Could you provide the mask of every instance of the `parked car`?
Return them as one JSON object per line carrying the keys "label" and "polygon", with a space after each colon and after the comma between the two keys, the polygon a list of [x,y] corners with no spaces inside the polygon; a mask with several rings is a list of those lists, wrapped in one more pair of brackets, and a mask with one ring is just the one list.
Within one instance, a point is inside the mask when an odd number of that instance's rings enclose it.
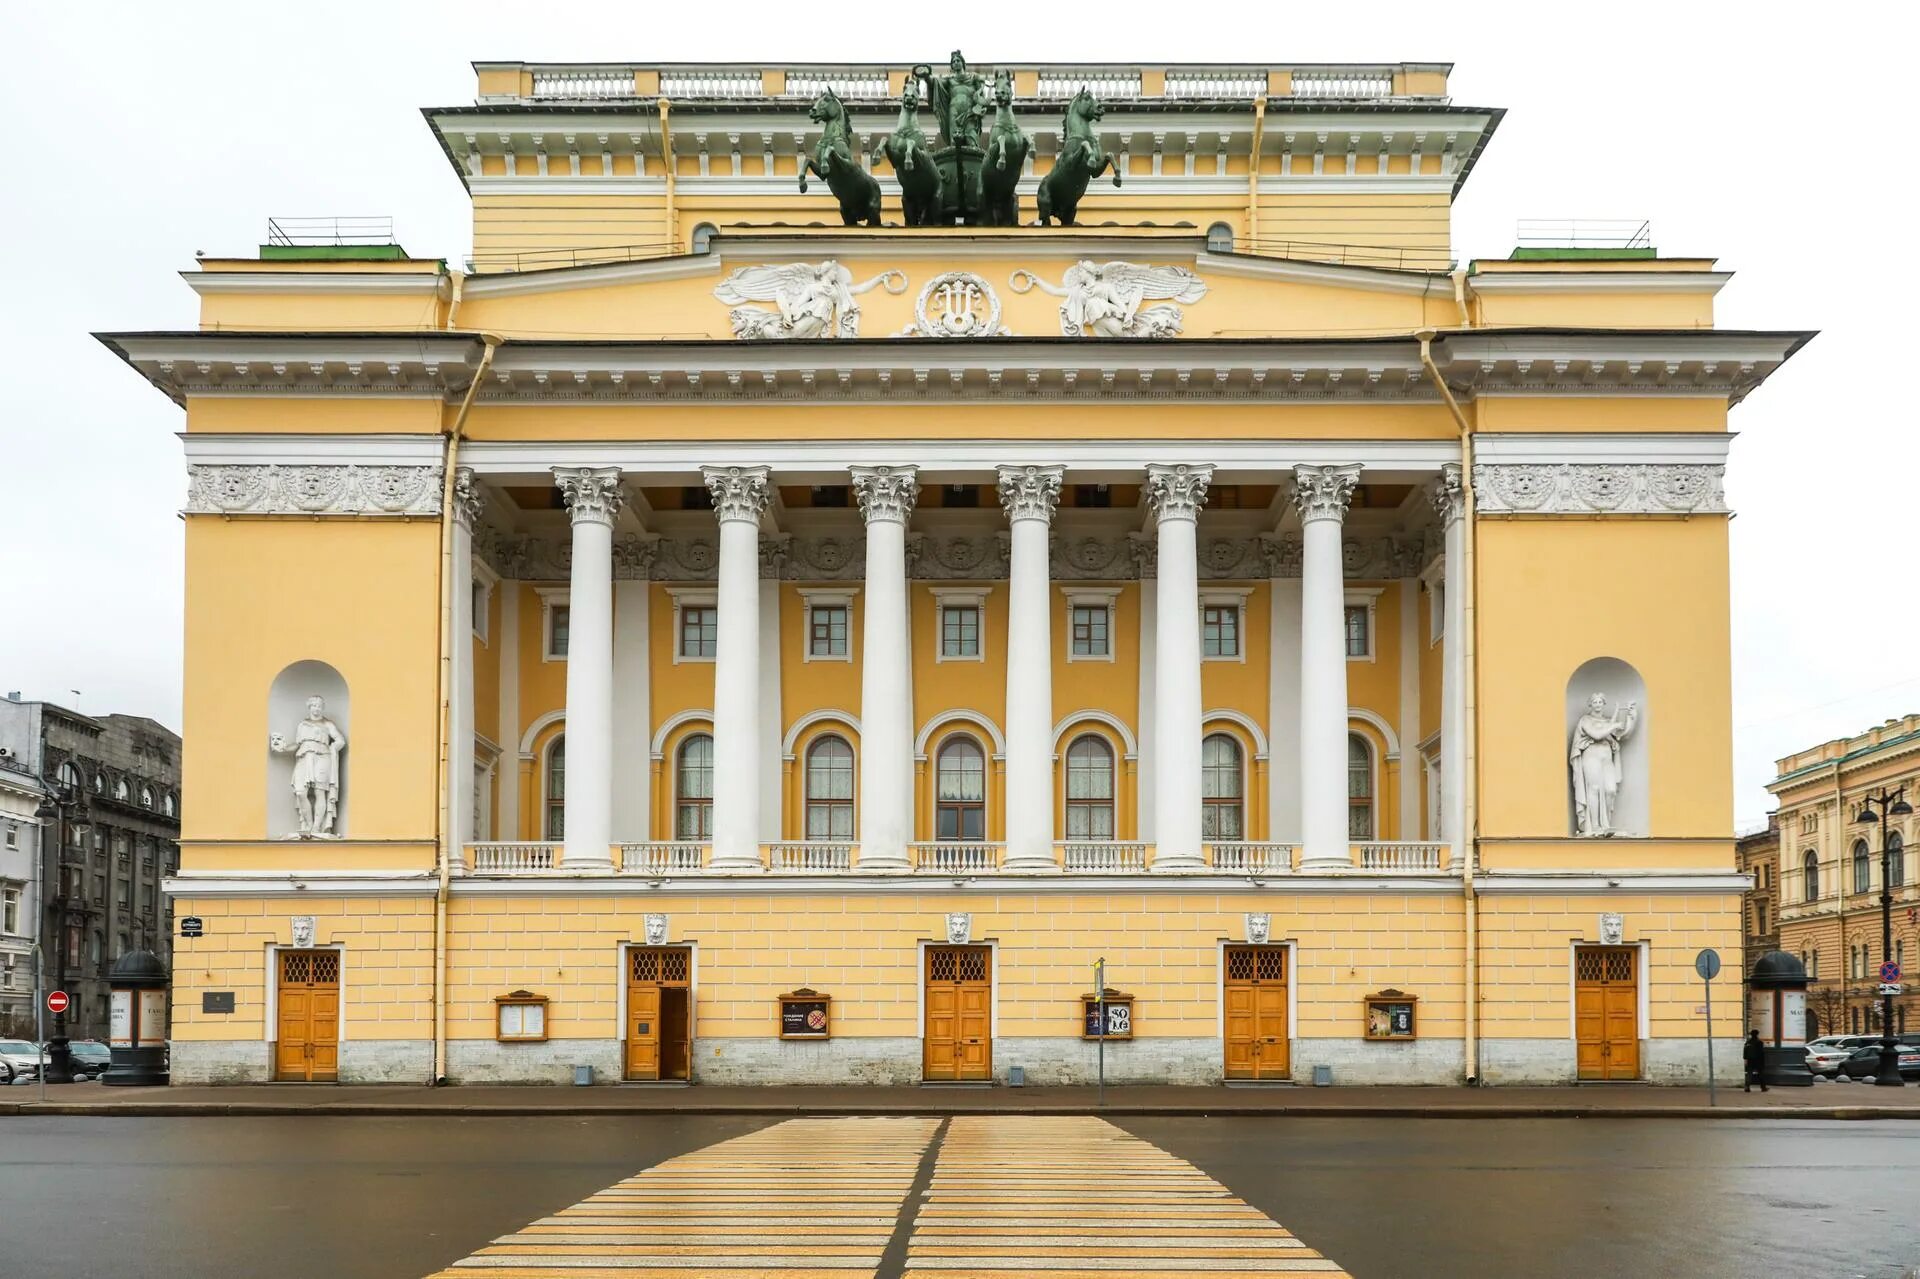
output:
{"label": "parked car", "polygon": [[[1880,1045],[1875,1043],[1856,1048],[1839,1066],[1839,1075],[1855,1080],[1877,1076],[1880,1063]],[[1903,1079],[1920,1078],[1920,1045],[1897,1045],[1899,1071]]]}
{"label": "parked car", "polygon": [[99,1079],[107,1070],[111,1063],[111,1050],[107,1045],[93,1040],[73,1040],[69,1046],[72,1072],[76,1080]]}
{"label": "parked car", "polygon": [[1816,1041],[1806,1046],[1806,1065],[1809,1072],[1817,1076],[1835,1076],[1844,1062],[1856,1051],[1855,1047],[1836,1044],[1829,1041]]}
{"label": "parked car", "polygon": [[18,1080],[38,1078],[40,1066],[40,1052],[37,1046],[25,1040],[0,1039],[0,1085],[11,1084]]}

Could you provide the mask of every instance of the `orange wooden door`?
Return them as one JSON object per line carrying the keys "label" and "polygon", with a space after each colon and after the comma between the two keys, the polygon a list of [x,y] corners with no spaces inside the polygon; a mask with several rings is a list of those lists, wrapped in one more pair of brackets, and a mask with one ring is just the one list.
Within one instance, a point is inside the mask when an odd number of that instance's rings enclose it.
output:
{"label": "orange wooden door", "polygon": [[[628,951],[627,996],[624,1060],[624,1076],[630,1080],[658,1080],[664,1078],[686,1078],[690,1060],[691,952],[679,948],[635,947]],[[673,991],[677,1023],[672,1042],[662,1049],[669,1037],[664,1024],[668,991]]]}
{"label": "orange wooden door", "polygon": [[338,1054],[340,955],[337,951],[290,951],[279,951],[275,1057],[275,1079],[328,1083],[338,1079]]}
{"label": "orange wooden door", "polygon": [[1227,948],[1223,994],[1223,1030],[1226,1079],[1273,1080],[1290,1078],[1286,957],[1284,946],[1235,946]]}
{"label": "orange wooden door", "polygon": [[923,1043],[923,1079],[930,1081],[987,1081],[992,1077],[990,948],[982,946],[928,947],[926,954],[925,995],[925,1023]]}
{"label": "orange wooden door", "polygon": [[1575,999],[1577,1078],[1599,1081],[1635,1080],[1640,1077],[1639,1059],[1637,950],[1630,947],[1579,947],[1575,956]]}

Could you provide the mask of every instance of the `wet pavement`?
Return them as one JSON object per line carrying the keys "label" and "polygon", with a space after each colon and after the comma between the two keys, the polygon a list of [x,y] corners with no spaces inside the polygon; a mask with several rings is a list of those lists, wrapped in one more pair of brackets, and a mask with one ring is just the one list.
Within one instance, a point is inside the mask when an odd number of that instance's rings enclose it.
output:
{"label": "wet pavement", "polygon": [[[1824,1275],[1900,1279],[1920,1262],[1920,1231],[1911,1226],[1920,1178],[1920,1131],[1912,1123],[1682,1120],[1120,1117],[1117,1128],[1190,1165],[1358,1279],[1536,1276],[1732,1279],[1809,1269]],[[165,1279],[273,1276],[277,1279],[420,1279],[601,1194],[652,1165],[774,1127],[776,1117],[609,1115],[604,1117],[0,1117],[0,1274],[122,1274]],[[911,1218],[916,1191],[877,1270],[913,1274],[938,1264]],[[1022,1125],[1031,1125],[1038,1151],[1061,1144],[1043,1117],[995,1119],[1016,1182]],[[1049,1165],[1079,1215],[1101,1215],[1102,1181],[1065,1172],[1056,1157]],[[1002,1233],[1010,1250],[1035,1245],[1032,1219]],[[1127,1188],[1115,1185],[1108,1215],[1124,1224]],[[935,1138],[928,1159],[946,1158],[954,1136]],[[1134,1175],[1164,1175],[1142,1154]],[[866,1256],[845,1275],[875,1273]],[[1205,1254],[1206,1239],[1178,1245]]]}

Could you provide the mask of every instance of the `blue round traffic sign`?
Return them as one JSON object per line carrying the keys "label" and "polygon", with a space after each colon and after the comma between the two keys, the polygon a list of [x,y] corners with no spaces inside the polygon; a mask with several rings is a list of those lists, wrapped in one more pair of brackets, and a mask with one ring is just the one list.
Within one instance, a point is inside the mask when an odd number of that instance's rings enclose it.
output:
{"label": "blue round traffic sign", "polygon": [[1879,978],[1882,983],[1892,983],[1900,981],[1901,971],[1899,965],[1891,960],[1882,963],[1878,968]]}

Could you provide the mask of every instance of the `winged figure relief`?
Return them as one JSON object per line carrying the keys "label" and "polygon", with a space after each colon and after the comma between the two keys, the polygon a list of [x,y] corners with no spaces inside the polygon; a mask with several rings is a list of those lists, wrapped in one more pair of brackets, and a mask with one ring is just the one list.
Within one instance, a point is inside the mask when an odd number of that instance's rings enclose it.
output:
{"label": "winged figure relief", "polygon": [[1196,303],[1207,293],[1207,285],[1191,269],[1175,266],[1156,266],[1117,261],[1100,264],[1083,260],[1066,270],[1062,284],[1057,286],[1025,270],[1015,270],[1009,284],[1016,292],[1025,293],[1034,288],[1060,298],[1061,332],[1068,336],[1162,338],[1179,336],[1183,327],[1183,314],[1179,305]]}
{"label": "winged figure relief", "polygon": [[[906,278],[900,272],[889,270],[856,285],[848,268],[833,259],[817,263],[767,264],[738,268],[713,289],[717,299],[732,306],[729,319],[735,338],[749,340],[848,338],[858,337],[860,312],[856,297],[880,285],[894,295],[906,290]],[[747,304],[756,302],[772,302],[774,310]]]}

